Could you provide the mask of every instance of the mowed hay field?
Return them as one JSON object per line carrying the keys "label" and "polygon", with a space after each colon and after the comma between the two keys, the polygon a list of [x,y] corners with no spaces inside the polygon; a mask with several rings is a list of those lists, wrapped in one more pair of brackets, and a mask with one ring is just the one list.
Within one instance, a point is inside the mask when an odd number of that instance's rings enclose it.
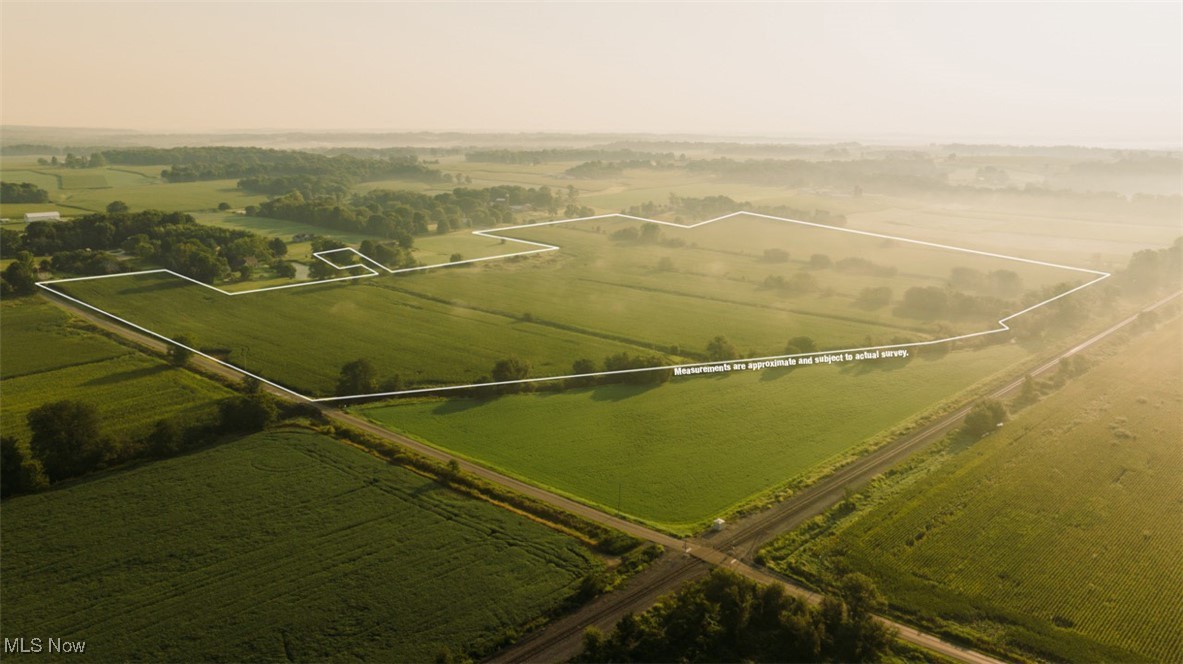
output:
{"label": "mowed hay field", "polygon": [[157,420],[178,416],[190,420],[213,416],[217,401],[233,394],[230,390],[185,370],[174,368],[161,360],[138,353],[90,330],[57,307],[40,298],[23,298],[4,302],[0,307],[0,364],[3,368],[0,384],[0,422],[3,434],[27,438],[26,413],[45,403],[66,399],[78,400],[94,405],[99,412],[103,433],[116,436],[145,434]]}
{"label": "mowed hay field", "polygon": [[[1018,288],[1004,310],[933,320],[900,309],[903,291],[916,286],[943,286],[954,267],[969,267],[983,274],[998,270],[1012,270],[1022,289],[1060,288],[1083,279],[1079,272],[750,217],[740,217],[692,230],[664,227],[659,242],[613,240],[613,232],[639,229],[639,222],[611,219],[502,231],[531,240],[556,244],[562,249],[541,254],[416,273],[357,280],[357,285],[329,284],[230,297],[172,276],[158,273],[60,284],[54,287],[108,312],[169,337],[186,333],[204,348],[216,349],[237,365],[305,393],[332,395],[341,365],[363,357],[372,361],[381,377],[398,375],[409,388],[472,384],[489,375],[496,361],[516,355],[532,365],[531,377],[564,376],[578,359],[600,362],[613,353],[663,354],[676,363],[707,360],[706,346],[715,336],[727,336],[741,357],[780,355],[790,337],[809,336],[824,350],[932,339],[997,328],[997,316],[1022,308]],[[869,287],[888,287],[895,299],[872,307],[859,303],[860,292]],[[889,274],[874,274],[836,267],[847,257],[868,261]],[[789,282],[803,278],[814,286],[799,291],[765,285],[769,277]],[[814,252],[830,256],[837,266],[819,270],[808,266]],[[765,249],[786,250],[789,260],[767,261]]]}
{"label": "mowed hay field", "polygon": [[159,172],[169,166],[111,166],[76,169],[38,165],[35,158],[3,158],[0,176],[6,182],[30,182],[47,191],[52,202],[47,204],[0,204],[0,216],[17,218],[29,211],[58,210],[64,217],[103,211],[110,202],[117,200],[127,203],[132,210],[155,209],[170,211],[188,211],[213,210],[223,201],[236,208],[266,200],[266,196],[246,194],[237,188],[237,179],[171,183],[159,178]]}
{"label": "mowed hay field", "polygon": [[101,660],[215,661],[310,660],[431,661],[445,646],[454,652],[484,653],[506,632],[524,625],[563,602],[599,563],[576,541],[503,509],[461,496],[434,482],[325,437],[307,432],[281,431],[261,434],[192,454],[97,477],[56,490],[4,501],[3,540],[3,634],[86,640],[86,655]]}
{"label": "mowed hay field", "polygon": [[813,578],[852,568],[872,576],[896,610],[919,622],[1036,657],[1067,661],[1183,661],[1183,453],[1183,390],[1179,382],[1183,335],[1177,321],[1127,345],[1114,357],[1021,414],[999,432],[953,453],[870,496],[877,501],[825,532],[806,531],[775,544],[765,554],[775,568]]}
{"label": "mowed hay field", "polygon": [[783,485],[838,457],[899,422],[1026,357],[1026,352],[1012,344],[971,351],[956,351],[940,359],[827,366],[679,378],[659,387],[612,385],[553,393],[507,396],[491,400],[439,399],[364,408],[361,413],[378,423],[514,475],[675,532],[694,532],[711,519],[771,488]]}

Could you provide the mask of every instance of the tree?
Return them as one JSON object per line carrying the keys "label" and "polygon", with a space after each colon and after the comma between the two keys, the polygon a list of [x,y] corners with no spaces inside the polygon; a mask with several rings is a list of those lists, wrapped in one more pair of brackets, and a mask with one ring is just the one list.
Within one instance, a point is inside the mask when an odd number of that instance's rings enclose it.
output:
{"label": "tree", "polygon": [[[517,381],[524,380],[529,376],[531,369],[530,363],[516,356],[512,356],[495,363],[491,375],[494,382]],[[505,393],[513,393],[523,391],[525,385],[520,383],[500,386],[500,392]]]}
{"label": "tree", "polygon": [[723,336],[717,336],[706,345],[707,357],[709,361],[724,361],[734,359],[738,357],[738,352],[733,344]]}
{"label": "tree", "polygon": [[227,202],[220,202],[217,206],[218,211],[226,211],[231,209],[231,205]]}
{"label": "tree", "polygon": [[106,207],[106,212],[109,214],[121,214],[129,211],[129,207],[125,202],[118,200],[110,202]]}
{"label": "tree", "polygon": [[275,258],[280,258],[286,256],[288,249],[286,244],[282,238],[274,237],[267,241],[267,247]]}
{"label": "tree", "polygon": [[377,382],[377,373],[375,368],[369,360],[363,358],[344,364],[341,370],[337,386],[337,395],[347,396],[371,393],[376,392]]}
{"label": "tree", "polygon": [[272,399],[267,394],[257,394],[228,398],[219,403],[219,420],[221,429],[226,432],[237,433],[251,433],[263,430],[275,422],[278,415],[278,410]]}
{"label": "tree", "polygon": [[825,269],[831,267],[832,261],[828,255],[822,254],[813,254],[810,258],[810,267],[814,269]]}
{"label": "tree", "polygon": [[813,339],[807,336],[797,336],[788,340],[784,351],[786,355],[803,354],[813,353],[817,351],[816,345]]}
{"label": "tree", "polygon": [[1031,375],[1027,374],[1024,378],[1020,393],[1013,402],[1015,406],[1023,406],[1032,404],[1039,400],[1040,394]]}
{"label": "tree", "polygon": [[7,294],[22,295],[32,294],[36,289],[36,283],[37,273],[32,254],[26,251],[22,251],[17,254],[16,260],[3,271],[2,278]]}
{"label": "tree", "polygon": [[765,249],[763,253],[763,259],[765,262],[780,263],[784,263],[789,261],[790,256],[788,252],[782,249],[776,248]]}
{"label": "tree", "polygon": [[578,387],[594,385],[596,381],[596,377],[591,375],[583,375],[598,373],[598,368],[593,360],[587,359],[578,359],[573,363],[571,371],[572,375],[579,376],[565,380],[565,387]]}
{"label": "tree", "polygon": [[44,488],[48,483],[40,463],[31,457],[20,445],[15,437],[1,437],[0,442],[0,497],[6,497],[20,493],[32,492]]}
{"label": "tree", "polygon": [[272,267],[277,276],[288,279],[295,278],[297,273],[295,267],[290,262],[284,261],[276,261]]}
{"label": "tree", "polygon": [[913,287],[904,292],[903,308],[912,315],[927,319],[939,318],[946,313],[948,306],[948,293],[941,287],[929,286],[927,287]]}
{"label": "tree", "polygon": [[181,367],[187,364],[194,354],[190,349],[193,344],[192,339],[186,335],[178,335],[168,347],[166,353],[168,361],[175,366]]}
{"label": "tree", "polygon": [[177,453],[182,447],[183,433],[182,429],[176,421],[169,419],[161,419],[156,422],[146,440],[146,446],[151,455],[162,458],[171,456]]}
{"label": "tree", "polygon": [[254,376],[250,375],[244,375],[239,383],[242,391],[247,394],[257,394],[261,392],[262,386],[262,382]]}
{"label": "tree", "polygon": [[53,482],[80,475],[92,469],[100,459],[106,443],[101,437],[98,413],[94,406],[76,401],[64,400],[45,404],[29,412],[27,416],[28,426],[32,433],[29,445],[30,452],[41,464],[49,480]]}
{"label": "tree", "polygon": [[967,437],[976,439],[995,431],[999,424],[1005,423],[1008,419],[1005,406],[999,401],[991,399],[986,399],[976,403],[966,416],[960,432]]}

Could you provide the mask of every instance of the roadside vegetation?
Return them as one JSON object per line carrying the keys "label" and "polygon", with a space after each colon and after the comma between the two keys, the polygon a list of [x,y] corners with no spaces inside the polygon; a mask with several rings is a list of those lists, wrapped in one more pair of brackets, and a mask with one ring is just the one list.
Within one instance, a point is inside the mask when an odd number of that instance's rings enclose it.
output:
{"label": "roadside vegetation", "polygon": [[1153,315],[1135,324],[1136,339],[1103,352],[1109,356],[1091,369],[1082,361],[1064,361],[1052,377],[1029,381],[1008,408],[1019,412],[994,432],[1004,404],[992,403],[975,412],[994,411],[967,424],[933,453],[881,479],[827,513],[765,548],[759,556],[770,566],[821,588],[831,588],[850,569],[869,575],[882,590],[892,612],[929,629],[1011,657],[1076,661],[1174,661],[1183,656],[1183,575],[1183,536],[1174,525],[1183,520],[1177,495],[1182,467],[1176,443],[1183,437],[1183,398],[1178,381],[1183,329],[1177,318],[1154,329]]}

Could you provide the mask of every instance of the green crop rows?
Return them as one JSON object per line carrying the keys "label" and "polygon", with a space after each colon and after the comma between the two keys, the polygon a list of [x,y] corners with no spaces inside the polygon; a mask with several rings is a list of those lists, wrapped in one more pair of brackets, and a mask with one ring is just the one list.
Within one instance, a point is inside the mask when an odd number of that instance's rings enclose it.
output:
{"label": "green crop rows", "polygon": [[821,580],[837,570],[856,569],[873,576],[897,610],[969,638],[1042,657],[1068,661],[1180,661],[1183,657],[1183,504],[1180,492],[1183,396],[1177,379],[1182,345],[1177,323],[1129,346],[1119,355],[1023,413],[1000,432],[964,448],[955,448],[931,470],[921,470],[871,496],[886,496],[827,530],[791,535],[765,552],[775,568]]}
{"label": "green crop rows", "polygon": [[461,496],[440,485],[314,433],[272,432],[118,473],[96,477],[60,490],[12,499],[3,505],[3,633],[48,636],[87,641],[86,655],[103,660],[308,660],[431,661],[445,646],[455,652],[485,652],[503,636],[563,602],[598,563],[575,541],[505,510]]}

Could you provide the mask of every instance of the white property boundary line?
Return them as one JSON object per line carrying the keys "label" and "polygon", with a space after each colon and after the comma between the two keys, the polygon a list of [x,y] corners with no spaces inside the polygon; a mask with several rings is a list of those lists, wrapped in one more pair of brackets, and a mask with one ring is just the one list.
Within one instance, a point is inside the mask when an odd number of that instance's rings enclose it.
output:
{"label": "white property boundary line", "polygon": [[[314,257],[339,270],[362,269],[363,274],[247,290],[229,291],[196,280],[168,269],[161,269],[44,281],[36,285],[54,294],[170,344],[185,348],[193,353],[309,402],[326,402],[440,392],[475,388],[635,373],[777,360],[879,350],[926,346],[1009,331],[1008,321],[1094,284],[1111,276],[1106,272],[865,231],[856,230],[744,211],[736,212],[688,225],[616,213],[513,226],[497,229],[472,231],[473,235],[528,245],[536,248],[520,252],[409,268],[391,269],[350,247],[314,252]],[[930,247],[1091,274],[1096,278],[999,320],[995,329],[928,341],[741,359],[650,367],[450,386],[444,386],[330,397],[310,397],[155,332],[52,288],[53,284],[158,273],[166,273],[225,295],[234,296],[379,276],[381,273],[364,264],[338,265],[324,256],[337,252],[348,251],[389,274],[398,274],[560,250],[559,246],[498,235],[510,231],[599,219],[620,218],[675,227],[681,229],[691,229],[742,215]]]}

